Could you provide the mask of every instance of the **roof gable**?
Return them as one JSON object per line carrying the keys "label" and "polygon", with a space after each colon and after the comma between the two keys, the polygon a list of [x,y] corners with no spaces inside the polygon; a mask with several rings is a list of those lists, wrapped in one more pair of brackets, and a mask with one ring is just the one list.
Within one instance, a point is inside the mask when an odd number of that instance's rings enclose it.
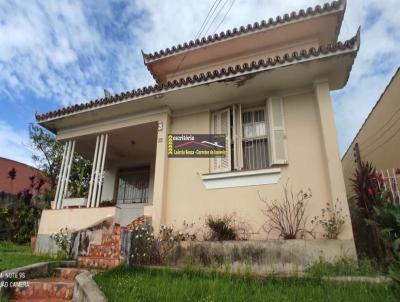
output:
{"label": "roof gable", "polygon": [[[195,74],[205,70],[212,70],[218,66],[222,67],[234,64],[249,62],[255,59],[255,54],[259,52],[259,58],[269,56],[273,53],[280,55],[285,53],[289,50],[301,49],[323,45],[337,42],[337,40],[346,6],[346,1],[341,0],[328,3],[289,14],[272,18],[230,30],[198,39],[149,54],[142,53],[145,64],[158,84],[168,81]],[[304,43],[309,40],[308,46]]]}

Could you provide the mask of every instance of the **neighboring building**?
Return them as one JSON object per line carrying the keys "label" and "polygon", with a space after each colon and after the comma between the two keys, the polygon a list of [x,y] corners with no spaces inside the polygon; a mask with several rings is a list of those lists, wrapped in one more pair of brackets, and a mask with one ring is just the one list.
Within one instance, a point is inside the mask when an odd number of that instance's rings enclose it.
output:
{"label": "neighboring building", "polygon": [[[320,215],[327,202],[339,201],[346,217],[345,227],[339,238],[348,244],[337,248],[336,253],[342,248],[354,256],[354,244],[334,121],[330,92],[345,86],[360,45],[359,34],[344,43],[337,41],[345,10],[345,1],[341,1],[239,28],[150,54],[143,54],[144,62],[156,81],[155,85],[36,116],[39,124],[57,134],[57,138],[65,144],[64,161],[53,210],[44,210],[39,230],[39,247],[54,232],[67,225],[71,229],[82,229],[110,216],[124,226],[142,214],[149,216],[156,231],[163,224],[181,227],[183,222],[204,221],[205,216],[236,213],[237,217],[248,222],[254,233],[251,239],[267,239],[267,234],[260,228],[265,221],[259,194],[271,200],[283,198],[283,186],[288,180],[295,194],[301,189],[311,188],[313,197],[307,208],[308,218]],[[167,152],[168,134],[214,134],[226,134],[227,157],[221,158],[169,158]],[[81,200],[68,199],[68,178],[73,150],[88,158],[95,158],[89,197]],[[99,207],[101,201],[116,200],[117,207]],[[86,207],[77,209],[65,208],[78,205]],[[277,238],[277,234],[270,234],[269,239]],[[104,170],[104,182],[100,181]]]}
{"label": "neighboring building", "polygon": [[400,168],[400,156],[399,154],[400,146],[400,69],[399,67],[358,132],[344,155],[342,159],[342,163],[347,193],[350,196],[354,195],[350,179],[352,178],[357,166],[355,158],[355,146],[358,145],[361,160],[370,162],[376,168],[379,173],[383,172],[383,176],[387,178],[388,172],[391,177],[395,176],[397,168]]}
{"label": "neighboring building", "polygon": [[[39,176],[43,178],[43,173],[39,170],[31,166],[13,160],[0,157],[0,192],[3,192],[7,194],[16,195],[22,191],[30,189],[31,183],[30,178]],[[9,174],[14,168],[15,172],[15,176],[13,180]],[[47,186],[43,185],[42,190]]]}

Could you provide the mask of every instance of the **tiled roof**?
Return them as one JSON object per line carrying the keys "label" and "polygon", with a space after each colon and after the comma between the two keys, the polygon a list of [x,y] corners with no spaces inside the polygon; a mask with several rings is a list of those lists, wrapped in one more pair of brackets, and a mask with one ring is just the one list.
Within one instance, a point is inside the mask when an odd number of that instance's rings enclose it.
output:
{"label": "tiled roof", "polygon": [[339,42],[325,46],[313,47],[307,50],[305,49],[298,52],[287,53],[282,56],[271,57],[257,61],[242,64],[198,74],[160,84],[157,84],[126,92],[120,93],[108,98],[103,98],[85,103],[73,105],[43,114],[36,114],[36,120],[39,122],[68,115],[74,113],[90,109],[104,106],[109,104],[121,102],[125,100],[134,98],[139,99],[148,95],[162,93],[177,88],[190,86],[194,84],[202,84],[217,81],[226,78],[238,76],[245,73],[255,72],[259,72],[290,63],[299,62],[312,58],[317,58],[322,55],[326,55],[353,49],[359,39],[359,31],[356,36],[351,39],[344,42]]}
{"label": "tiled roof", "polygon": [[282,16],[277,16],[275,19],[271,18],[267,21],[265,20],[237,28],[234,28],[230,30],[198,39],[183,43],[173,47],[147,54],[142,51],[143,57],[146,64],[163,57],[178,53],[190,49],[203,46],[251,32],[255,32],[296,20],[318,15],[336,10],[338,10],[347,1],[343,0],[335,1],[330,3],[326,3],[322,5],[318,5],[313,8],[309,7],[306,11],[302,9],[297,12],[292,12],[289,14],[285,14]]}

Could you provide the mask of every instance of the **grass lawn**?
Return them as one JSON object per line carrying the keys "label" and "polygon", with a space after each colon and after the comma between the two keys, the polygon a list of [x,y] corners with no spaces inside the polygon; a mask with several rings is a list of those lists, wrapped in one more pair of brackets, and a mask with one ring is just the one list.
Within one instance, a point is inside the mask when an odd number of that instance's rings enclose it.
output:
{"label": "grass lawn", "polygon": [[196,272],[177,272],[165,270],[142,268],[128,269],[119,267],[113,270],[97,274],[93,277],[97,283],[110,301],[227,301],[231,302],[236,301],[341,301],[398,301],[398,295],[391,289],[391,285],[377,284],[353,283],[338,284],[333,282],[318,279],[292,278],[279,278],[255,279],[217,274],[208,274]]}
{"label": "grass lawn", "polygon": [[0,243],[0,272],[8,269],[20,267],[31,264],[41,262],[52,260],[56,260],[50,256],[44,255],[35,255],[31,250],[30,246],[26,245],[17,245],[9,243]]}

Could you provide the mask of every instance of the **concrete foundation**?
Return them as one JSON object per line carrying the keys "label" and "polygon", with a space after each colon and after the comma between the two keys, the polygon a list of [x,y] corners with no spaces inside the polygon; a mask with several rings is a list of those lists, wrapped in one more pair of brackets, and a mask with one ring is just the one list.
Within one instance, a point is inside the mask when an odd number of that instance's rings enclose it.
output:
{"label": "concrete foundation", "polygon": [[326,261],[333,261],[341,257],[345,257],[353,259],[357,259],[356,252],[353,240],[269,240],[267,241],[236,241],[214,242],[183,242],[176,249],[169,260],[171,265],[183,266],[190,265],[197,266],[216,267],[233,272],[243,272],[249,270],[253,273],[287,273],[304,271],[308,266],[322,258]]}

